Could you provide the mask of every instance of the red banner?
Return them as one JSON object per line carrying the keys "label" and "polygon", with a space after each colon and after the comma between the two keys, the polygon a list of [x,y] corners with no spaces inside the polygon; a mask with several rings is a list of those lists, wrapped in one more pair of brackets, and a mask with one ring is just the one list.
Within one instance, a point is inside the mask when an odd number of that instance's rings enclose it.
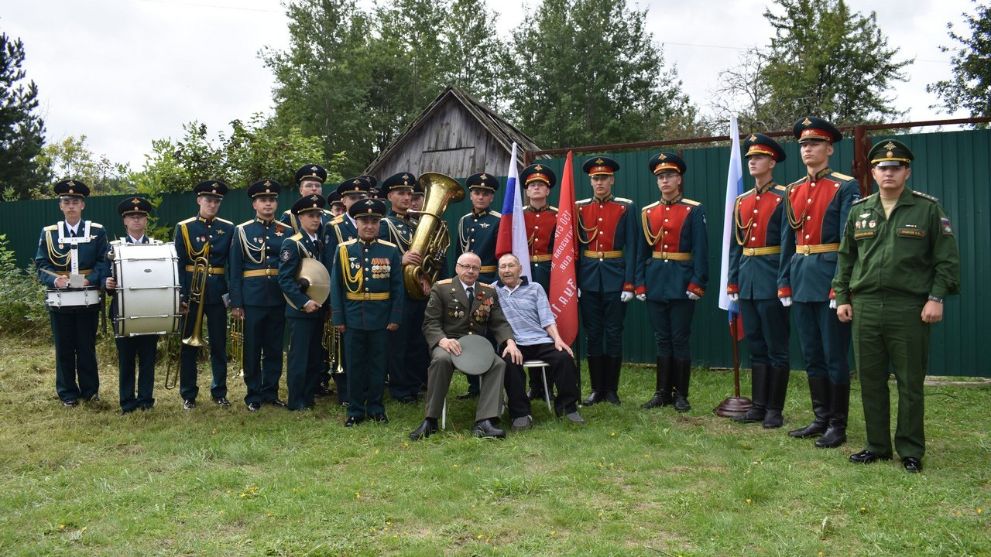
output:
{"label": "red banner", "polygon": [[573,344],[578,332],[578,290],[576,277],[577,251],[575,228],[575,198],[573,174],[573,154],[569,150],[563,170],[552,259],[549,300],[560,335],[566,343]]}

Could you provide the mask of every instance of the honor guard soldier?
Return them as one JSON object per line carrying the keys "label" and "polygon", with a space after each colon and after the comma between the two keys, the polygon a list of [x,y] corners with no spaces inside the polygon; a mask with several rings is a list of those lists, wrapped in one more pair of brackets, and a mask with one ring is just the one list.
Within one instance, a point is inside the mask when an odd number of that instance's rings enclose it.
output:
{"label": "honor guard soldier", "polygon": [[351,355],[351,364],[347,374],[349,399],[345,427],[351,427],[368,419],[378,422],[388,422],[383,402],[384,384],[389,352],[400,352],[389,340],[402,323],[404,298],[402,265],[399,250],[395,244],[379,239],[380,221],[387,211],[382,200],[366,199],[353,204],[348,214],[357,221],[359,238],[342,243],[335,254],[331,278],[332,322],[344,339],[346,352]]}
{"label": "honor guard soldier", "polygon": [[[206,318],[212,374],[211,397],[218,406],[230,406],[227,397],[227,312],[224,302],[228,291],[226,267],[234,226],[232,222],[216,217],[228,186],[220,180],[206,180],[194,187],[199,208],[198,214],[177,224],[173,235],[178,259],[181,293],[187,309],[182,335],[184,339],[194,335],[198,311]],[[180,393],[185,410],[193,409],[198,392],[197,379],[197,355],[200,348],[183,344],[180,350]],[[196,301],[190,299],[193,272],[199,262],[206,275],[205,286]]]}
{"label": "honor guard soldier", "polygon": [[[326,259],[325,263],[328,269],[332,268],[333,262],[332,258],[336,253],[337,246],[343,243],[357,238],[357,223],[346,211],[357,202],[369,197],[370,183],[365,177],[355,177],[344,181],[337,187],[336,192],[340,197],[345,210],[342,214],[334,218],[323,227],[322,235],[325,248]],[[343,373],[334,373],[332,377],[336,384],[338,396],[338,402],[344,406],[348,403],[347,379],[348,355],[342,347],[341,356]],[[323,386],[326,382],[327,378],[320,379]],[[319,391],[326,391],[322,386]]]}
{"label": "honor guard soldier", "polygon": [[[315,194],[322,195],[323,185],[327,177],[327,172],[325,168],[317,164],[307,164],[298,169],[295,174],[295,183],[296,181],[301,199]],[[291,208],[285,210],[280,218],[281,222],[292,227],[294,233],[299,233],[299,224],[292,213]],[[321,220],[321,224],[325,226],[334,216],[330,211],[325,211],[322,215]]]}
{"label": "honor guard soldier", "polygon": [[247,390],[244,401],[249,411],[258,411],[264,403],[284,407],[285,403],[278,395],[283,363],[283,343],[285,324],[285,303],[278,281],[279,254],[283,241],[294,234],[292,227],[276,220],[278,201],[281,186],[277,181],[266,179],[251,184],[246,191],[256,214],[254,218],[238,225],[235,229],[230,254],[230,294],[232,318],[243,320],[242,360],[244,379]]}
{"label": "honor guard soldier", "polygon": [[[524,218],[531,265],[531,276],[534,282],[541,285],[545,293],[550,293],[550,272],[552,264],[552,256],[558,209],[548,203],[549,192],[556,184],[556,175],[551,169],[537,162],[525,168],[520,175],[528,202],[524,209]],[[529,379],[529,398],[533,400],[544,399],[543,382],[538,370],[532,368]]]}
{"label": "honor guard soldier", "polygon": [[301,227],[301,231],[283,240],[280,252],[278,282],[287,302],[285,313],[289,327],[289,350],[287,368],[288,409],[294,411],[308,410],[312,408],[323,365],[322,348],[322,332],[327,311],[324,304],[310,299],[297,278],[304,259],[312,258],[324,265],[324,244],[321,238],[321,219],[325,205],[325,199],[317,193],[297,200],[291,210]]}
{"label": "honor guard soldier", "polygon": [[834,143],[842,139],[842,134],[830,123],[820,118],[810,116],[796,122],[793,132],[800,144],[800,153],[807,172],[806,176],[788,186],[784,201],[781,263],[778,282],[778,296],[784,306],[791,308],[807,370],[814,420],[808,426],[788,432],[793,438],[823,437],[816,440],[816,447],[827,448],[838,447],[844,443],[849,403],[850,375],[848,361],[850,327],[837,319],[831,282],[834,275],[841,235],[852,205],[860,196],[859,186],[854,178],[831,170],[828,165]]}
{"label": "honor guard soldier", "polygon": [[[389,334],[389,362],[388,366],[389,390],[392,398],[402,403],[416,403],[421,387],[426,385],[429,355],[422,331],[422,323],[427,301],[406,298],[403,305],[403,314],[399,329]],[[421,254],[415,251],[409,251],[416,225],[408,213],[414,187],[417,182],[416,175],[403,171],[385,179],[380,186],[392,206],[386,217],[381,219],[379,237],[396,245],[402,257],[401,265],[421,263]]]}
{"label": "honor guard soldier", "polygon": [[[481,270],[477,280],[488,285],[497,280],[497,262],[495,250],[501,214],[490,209],[495,192],[499,187],[499,182],[493,175],[483,172],[468,177],[466,182],[472,207],[471,212],[462,216],[458,223],[458,240],[455,251],[456,258],[467,252],[475,253],[481,260]],[[468,392],[458,397],[462,399],[478,397],[479,391],[479,376],[468,375]]]}
{"label": "honor guard soldier", "polygon": [[578,284],[581,294],[579,305],[588,347],[588,363],[591,393],[584,401],[585,406],[605,401],[619,405],[618,388],[623,355],[622,340],[626,303],[633,299],[635,276],[638,259],[639,214],[633,200],[613,196],[612,192],[619,163],[607,157],[592,157],[583,164],[583,171],[589,175],[594,196],[576,202],[578,222],[578,240],[582,246],[578,267]]}
{"label": "honor guard soldier", "polygon": [[[121,412],[125,414],[139,409],[150,410],[154,405],[153,393],[158,334],[145,334],[130,336],[116,337],[115,342],[118,353],[119,377],[119,396]],[[150,239],[146,234],[148,217],[153,207],[148,200],[140,197],[133,197],[119,202],[117,209],[122,219],[126,233],[123,239],[112,242],[109,248],[105,271],[105,289],[111,297],[118,284],[110,271],[109,253],[119,244],[159,244],[159,241]],[[112,319],[118,317],[119,312],[116,297],[112,297],[110,313]],[[137,360],[137,388],[135,393],[135,364]]]}
{"label": "honor guard soldier", "polygon": [[38,279],[49,290],[48,307],[56,354],[56,393],[66,407],[75,407],[79,400],[98,400],[99,381],[95,347],[97,326],[101,303],[98,293],[107,268],[105,262],[108,245],[106,233],[102,225],[81,218],[89,188],[81,181],[68,179],[58,182],[54,188],[64,220],[42,229],[35,258]]}
{"label": "honor guard soldier", "polygon": [[661,200],[644,207],[641,212],[642,237],[644,241],[640,246],[636,293],[639,300],[647,302],[647,313],[654,330],[657,353],[655,394],[641,407],[648,409],[672,403],[678,412],[687,412],[690,408],[688,397],[691,373],[690,336],[695,304],[704,294],[708,278],[708,244],[704,209],[700,202],[683,197],[683,179],[686,167],[684,160],[675,154],[662,152],[648,162],[649,169],[656,178]]}
{"label": "honor guard soldier", "polygon": [[928,362],[931,325],[942,321],[944,296],[958,293],[960,284],[959,253],[950,221],[935,198],[907,187],[913,155],[907,146],[896,140],[881,140],[869,152],[873,178],[879,186],[878,192],[854,204],[841,244],[836,275],[832,282],[836,295],[838,316],[841,321],[851,322],[855,360],[860,376],[867,442],[866,449],[849,456],[851,462],[864,464],[892,458],[888,377],[892,370],[897,381],[898,407],[894,445],[907,472],[921,472],[925,446],[924,423],[924,383]]}
{"label": "honor guard soldier", "polygon": [[783,424],[782,413],[790,374],[788,311],[777,298],[777,279],[780,267],[782,212],[785,187],[774,183],[772,174],[776,164],[786,159],[783,149],[776,141],[763,134],[751,134],[744,142],[743,147],[750,175],[755,179],[755,187],[737,197],[734,208],[734,240],[730,245],[727,293],[732,301],[738,302],[751,359],[752,379],[752,406],[745,415],[737,417],[736,421],[744,423],[761,422],[765,428],[778,428]]}

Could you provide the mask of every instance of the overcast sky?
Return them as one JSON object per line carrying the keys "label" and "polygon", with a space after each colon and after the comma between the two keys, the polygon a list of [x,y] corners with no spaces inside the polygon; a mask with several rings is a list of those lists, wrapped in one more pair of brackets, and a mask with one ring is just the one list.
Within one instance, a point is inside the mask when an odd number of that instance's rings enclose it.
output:
{"label": "overcast sky", "polygon": [[[140,170],[153,139],[182,136],[181,124],[195,119],[207,124],[212,132],[229,131],[229,121],[272,110],[272,77],[257,54],[264,46],[282,50],[288,46],[287,22],[280,0],[9,0],[0,14],[0,30],[25,41],[27,77],[37,83],[49,143],[71,136],[86,135],[89,149]],[[648,8],[648,27],[657,43],[663,45],[666,63],[676,65],[689,97],[706,112],[720,72],[736,63],[744,50],[768,44],[771,30],[762,15],[768,0],[711,0],[707,2],[630,1],[631,5]],[[907,70],[910,80],[895,90],[897,107],[908,110],[909,120],[954,117],[928,107],[937,101],[925,91],[926,84],[950,76],[949,55],[939,51],[939,44],[950,45],[945,23],[953,21],[963,32],[961,12],[975,10],[969,0],[906,0],[885,3],[849,0],[850,8],[865,13],[874,9],[891,46],[899,47],[901,58],[915,58]],[[500,14],[498,31],[504,36],[522,20],[533,0],[489,0],[489,5]]]}

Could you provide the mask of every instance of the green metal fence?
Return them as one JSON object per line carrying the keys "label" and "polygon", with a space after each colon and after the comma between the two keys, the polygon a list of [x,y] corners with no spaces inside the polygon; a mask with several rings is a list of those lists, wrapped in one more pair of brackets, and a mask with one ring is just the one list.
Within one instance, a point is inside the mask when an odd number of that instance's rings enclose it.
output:
{"label": "green metal fence", "polygon": [[[946,301],[944,322],[932,328],[931,373],[945,375],[991,376],[991,363],[980,357],[982,343],[991,337],[991,327],[982,319],[991,314],[991,297],[982,295],[977,286],[991,275],[991,182],[991,130],[973,130],[896,136],[916,153],[909,186],[938,197],[954,224],[962,260],[962,293]],[[684,181],[685,196],[703,202],[708,218],[710,245],[710,285],[695,314],[692,339],[693,358],[699,366],[724,367],[732,365],[726,313],[717,308],[720,250],[729,150],[728,145],[687,149],[681,152],[688,166]],[[54,200],[0,203],[0,233],[6,234],[22,265],[27,265],[34,254],[41,226],[57,221],[61,215]],[[657,200],[659,196],[654,179],[646,164],[656,149],[603,154],[616,159],[622,167],[616,178],[615,194],[633,199],[638,208]],[[627,361],[650,362],[654,361],[654,341],[642,304],[631,301],[627,315],[623,349]],[[112,238],[124,233],[115,208],[124,195],[88,199],[85,217],[105,225]],[[165,196],[157,212],[160,225],[170,226],[196,212],[195,199],[191,193]],[[783,144],[788,158],[774,170],[777,182],[786,184],[804,174],[796,142]],[[243,191],[234,191],[226,197],[219,215],[238,223],[254,215]],[[853,146],[849,139],[837,144],[831,165],[834,170],[852,174]],[[590,196],[589,181],[579,168],[585,156],[580,154],[575,159],[576,198]],[[445,216],[453,231],[459,217],[470,210],[468,199],[450,206]],[[792,334],[792,366],[797,369],[803,367],[797,341]],[[288,207],[298,194],[290,189],[280,196],[280,210]],[[563,159],[541,161],[556,172],[560,181]],[[493,208],[500,210],[504,188],[497,193]],[[493,174],[504,174],[504,168],[486,169]],[[552,192],[552,203],[557,199],[559,187]],[[744,348],[743,363],[747,362]]]}

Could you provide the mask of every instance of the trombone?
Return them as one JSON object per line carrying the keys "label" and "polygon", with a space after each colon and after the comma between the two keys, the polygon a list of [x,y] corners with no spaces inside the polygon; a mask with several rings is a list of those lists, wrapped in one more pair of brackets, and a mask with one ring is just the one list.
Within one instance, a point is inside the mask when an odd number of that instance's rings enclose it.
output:
{"label": "trombone", "polygon": [[[205,256],[200,256],[194,260],[187,310],[181,316],[178,330],[176,334],[170,336],[167,346],[169,357],[164,385],[166,389],[172,389],[177,385],[181,368],[181,349],[183,345],[199,348],[205,345],[202,336],[202,322],[204,310],[204,295],[209,273],[209,262]],[[184,334],[190,309],[195,302],[197,307],[192,331],[189,337],[182,338],[181,343],[177,341]]]}

